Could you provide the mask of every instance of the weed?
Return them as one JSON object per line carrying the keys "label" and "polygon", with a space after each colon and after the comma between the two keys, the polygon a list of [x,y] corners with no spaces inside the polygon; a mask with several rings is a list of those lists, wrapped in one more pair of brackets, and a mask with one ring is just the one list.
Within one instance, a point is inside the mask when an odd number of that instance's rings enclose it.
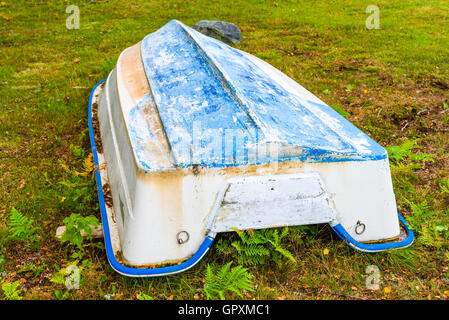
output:
{"label": "weed", "polygon": [[430,204],[429,206],[426,200],[422,200],[419,204],[411,202],[410,200],[404,199],[409,205],[413,213],[413,216],[409,217],[408,222],[412,229],[418,229],[420,224],[427,221],[433,216],[437,213],[435,212],[430,210]]}
{"label": "weed", "polygon": [[29,263],[22,266],[17,272],[20,273],[28,273],[28,272],[32,273],[34,278],[38,278],[41,274],[47,267],[47,264],[37,265],[33,263]]}
{"label": "weed", "polygon": [[439,249],[443,247],[447,247],[448,245],[449,234],[447,225],[443,226],[438,226],[433,223],[429,223],[421,226],[420,230],[420,234],[419,241],[423,244],[427,246],[432,247]]}
{"label": "weed", "polygon": [[17,241],[24,242],[27,247],[35,249],[40,246],[40,242],[39,237],[36,233],[36,231],[41,229],[38,227],[33,227],[34,220],[27,217],[22,214],[14,208],[11,209],[9,220],[7,224],[10,230],[9,238]]}
{"label": "weed", "polygon": [[69,291],[65,291],[64,293],[60,290],[55,290],[54,293],[55,297],[59,300],[67,300],[69,298],[70,294],[70,292]]}
{"label": "weed", "polygon": [[252,284],[253,276],[247,272],[247,269],[240,266],[235,267],[231,269],[232,262],[229,262],[215,273],[212,267],[208,264],[206,272],[206,281],[203,289],[207,299],[225,299],[228,292],[232,292],[243,298],[242,291],[254,291]]}
{"label": "weed", "polygon": [[416,154],[412,152],[413,149],[417,149],[421,148],[415,144],[420,140],[417,139],[413,140],[408,140],[397,146],[390,146],[386,148],[389,156],[392,176],[395,187],[401,197],[406,198],[408,194],[414,194],[414,183],[418,180],[418,176],[415,173],[416,170],[422,169],[424,164],[427,162],[434,162],[434,155],[426,153],[418,153]]}
{"label": "weed", "polygon": [[72,145],[71,143],[70,148],[75,156],[78,158],[84,158],[85,156],[85,150],[82,148],[78,146]]}
{"label": "weed", "polygon": [[387,152],[388,152],[389,158],[396,166],[399,162],[408,158],[413,161],[416,165],[412,168],[421,168],[420,162],[423,164],[428,161],[433,162],[434,160],[434,155],[425,153],[415,154],[410,150],[421,148],[415,144],[421,139],[416,139],[414,140],[408,140],[398,146],[390,146],[386,148]]}
{"label": "weed", "polygon": [[3,282],[1,287],[3,292],[4,298],[6,300],[22,300],[22,298],[20,295],[22,292],[22,287],[21,289],[22,282],[18,280],[12,283],[11,283],[7,281]]}
{"label": "weed", "polygon": [[154,298],[149,295],[146,294],[141,292],[141,293],[138,294],[138,299],[141,300],[154,300]]}
{"label": "weed", "polygon": [[281,241],[287,234],[289,229],[286,227],[282,229],[282,231],[280,235],[277,229],[264,229],[253,231],[241,231],[234,229],[237,233],[241,241],[236,241],[232,242],[232,246],[236,249],[238,254],[237,258],[239,262],[244,265],[256,265],[264,263],[269,257],[279,265],[281,264],[282,258],[286,258],[295,264],[296,261],[291,253],[286,249],[281,247]]}
{"label": "weed", "polygon": [[443,178],[441,179],[439,184],[440,188],[443,193],[449,194],[449,177],[447,178]]}
{"label": "weed", "polygon": [[424,200],[419,203],[413,203],[412,201],[405,199],[405,200],[410,207],[413,214],[408,217],[408,222],[413,230],[419,232],[420,236],[418,240],[424,245],[439,248],[448,246],[449,233],[447,224],[444,224],[437,211],[431,210],[431,206]]}
{"label": "weed", "polygon": [[449,115],[448,115],[445,113],[443,113],[443,124],[445,124],[445,125],[449,123]]}
{"label": "weed", "polygon": [[442,111],[443,117],[443,124],[445,124],[446,125],[449,121],[449,115],[447,113],[448,105],[447,103],[443,103],[443,113]]}
{"label": "weed", "polygon": [[91,179],[86,179],[93,170],[93,162],[90,154],[83,162],[82,169],[78,171],[70,168],[62,161],[60,161],[60,165],[67,174],[70,175],[58,183],[63,186],[61,202],[62,206],[73,211],[82,211],[92,206],[94,199],[94,186]]}
{"label": "weed", "polygon": [[62,234],[61,241],[62,243],[67,242],[75,246],[82,251],[82,246],[84,239],[81,233],[83,231],[85,234],[85,238],[89,240],[91,239],[92,231],[92,227],[97,227],[99,224],[99,220],[94,216],[88,216],[84,217],[79,214],[72,213],[69,217],[66,217],[63,221],[66,227],[66,231]]}
{"label": "weed", "polygon": [[2,276],[5,271],[4,267],[5,261],[5,255],[4,254],[0,255],[0,280]]}
{"label": "weed", "polygon": [[343,107],[337,105],[333,105],[332,108],[338,113],[342,116],[345,117],[349,116],[350,114],[349,112],[345,111]]}
{"label": "weed", "polygon": [[116,292],[116,288],[113,284],[112,286],[112,293],[108,293],[103,295],[104,299],[108,300],[112,300],[110,299],[115,296]]}
{"label": "weed", "polygon": [[[57,271],[50,280],[53,283],[61,285],[64,285],[67,290],[79,289],[83,282],[81,278],[81,273],[84,267],[82,266],[78,266],[75,264],[71,264],[65,268],[59,268],[59,266],[55,266]],[[65,297],[65,293],[60,296]]]}

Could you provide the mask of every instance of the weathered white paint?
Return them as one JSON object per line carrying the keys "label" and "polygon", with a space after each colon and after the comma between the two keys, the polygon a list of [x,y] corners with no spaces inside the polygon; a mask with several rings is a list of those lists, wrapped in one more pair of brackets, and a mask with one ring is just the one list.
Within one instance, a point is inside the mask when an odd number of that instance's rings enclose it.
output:
{"label": "weathered white paint", "polygon": [[336,213],[329,204],[330,200],[320,176],[316,173],[303,173],[299,174],[269,175],[232,178],[226,181],[221,190],[215,206],[216,210],[210,215],[213,217],[211,231],[216,232],[223,232],[230,231],[234,228],[241,229],[257,229],[274,227],[328,223],[336,220]]}
{"label": "weathered white paint", "polygon": [[[332,216],[331,211],[336,213],[336,222],[340,222],[357,241],[376,240],[390,238],[399,234],[394,195],[392,189],[388,160],[355,162],[311,163],[293,162],[259,166],[248,166],[229,168],[201,168],[198,175],[194,175],[191,169],[181,169],[158,173],[146,174],[142,171],[128,158],[116,156],[128,149],[126,138],[121,140],[123,144],[115,147],[112,136],[117,130],[109,130],[109,134],[102,134],[104,151],[111,159],[101,173],[105,183],[107,174],[114,200],[115,220],[115,224],[112,219],[112,210],[108,208],[109,221],[112,237],[120,240],[120,245],[115,245],[115,252],[121,250],[127,263],[136,266],[180,261],[189,258],[199,247],[210,227],[217,201],[224,196],[223,186],[248,179],[254,188],[265,188],[271,176],[285,175],[317,177],[317,172],[322,178],[291,180],[281,186],[285,190],[275,196],[280,196],[285,191],[285,195],[302,194],[305,198],[316,199],[311,201],[319,204],[321,213],[328,212],[328,215],[322,214],[323,222],[329,222]],[[119,108],[118,99],[108,101],[106,97],[116,94],[112,73],[101,96],[100,109],[107,108],[107,103],[111,103],[111,107]],[[121,172],[126,172],[127,185],[133,191],[130,202],[123,196],[124,186],[119,180]],[[215,231],[225,231],[232,227],[243,229],[258,227],[250,224],[245,226],[233,225],[230,218],[225,226],[217,223]],[[116,122],[120,125],[120,118],[109,120],[113,114],[98,112],[103,118],[102,122],[117,127]],[[176,240],[176,234],[181,231],[187,231],[191,237],[187,243],[179,245]],[[367,225],[365,233],[359,236],[353,231],[358,220]],[[267,204],[261,201],[252,207],[262,213]],[[303,207],[298,212],[298,217],[289,216],[300,220],[308,209]],[[238,193],[238,188],[229,195],[234,200]],[[277,226],[291,224],[287,222],[270,225]],[[326,191],[320,195],[318,185]],[[247,205],[251,207],[250,198],[246,198]],[[226,215],[220,213],[218,221]],[[288,186],[290,182],[290,188],[295,189],[292,194]],[[278,208],[285,208],[285,204],[280,204]],[[122,206],[116,199],[123,201]],[[239,212],[233,212],[235,218]],[[263,182],[259,186],[256,181]],[[123,130],[125,138],[127,133]]]}
{"label": "weathered white paint", "polygon": [[[107,207],[111,236],[115,239],[114,252],[121,251],[127,263],[134,266],[149,265],[171,262],[176,263],[190,257],[198,249],[208,232],[229,231],[232,226],[241,229],[312,223],[341,223],[351,236],[358,241],[371,241],[391,238],[399,235],[399,225],[388,160],[355,161],[320,163],[308,163],[295,161],[258,165],[246,165],[224,168],[212,168],[200,167],[197,173],[191,168],[178,168],[167,166],[167,170],[146,172],[144,167],[139,165],[130,138],[126,118],[136,103],[149,94],[149,89],[144,86],[137,93],[132,90],[132,81],[143,84],[146,80],[143,69],[136,68],[136,72],[130,75],[123,72],[125,52],[120,57],[116,68],[110,73],[103,90],[100,86],[94,94],[94,103],[99,102],[99,119],[104,155],[100,155],[100,163],[105,163],[105,169],[101,170],[102,182],[110,184],[114,205],[113,209]],[[149,107],[144,110],[158,134],[157,138],[161,146],[159,151],[165,154],[170,164],[173,159],[155,108]],[[273,71],[273,76],[284,86],[311,101],[315,101],[286,78]],[[187,231],[190,236],[189,241],[180,245],[175,236],[181,231]],[[366,231],[360,235],[355,234],[355,227],[358,220],[366,225]],[[134,53],[133,60],[138,61],[139,51],[128,49],[127,54]],[[358,141],[357,148],[363,151],[365,141]],[[271,69],[264,65],[267,73]]]}

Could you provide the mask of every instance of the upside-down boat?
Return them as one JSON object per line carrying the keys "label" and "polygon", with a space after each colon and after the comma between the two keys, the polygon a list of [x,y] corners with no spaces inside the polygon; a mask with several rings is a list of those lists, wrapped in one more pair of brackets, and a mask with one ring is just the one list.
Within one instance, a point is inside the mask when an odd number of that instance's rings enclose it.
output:
{"label": "upside-down boat", "polygon": [[409,246],[413,241],[413,233],[397,211],[386,150],[322,101],[277,69],[256,57],[200,33],[174,19],[135,45],[123,51],[109,76],[94,87],[89,100],[89,127],[107,256],[112,267],[119,273],[129,276],[159,276],[181,272],[195,265],[207,252],[217,233],[230,231],[328,223],[338,235],[352,247],[360,251],[373,252]]}

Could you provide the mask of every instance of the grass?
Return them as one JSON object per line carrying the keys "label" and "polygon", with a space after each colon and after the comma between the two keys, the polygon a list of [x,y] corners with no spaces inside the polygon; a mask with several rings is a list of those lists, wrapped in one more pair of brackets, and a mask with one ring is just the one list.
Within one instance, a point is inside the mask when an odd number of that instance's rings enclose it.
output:
{"label": "grass", "polygon": [[[449,33],[449,15],[446,1],[376,1],[380,11],[380,30],[365,29],[366,7],[371,1],[233,1],[139,1],[73,1],[80,9],[80,30],[68,30],[65,26],[67,3],[60,1],[18,1],[0,2],[0,214],[0,299],[207,299],[204,290],[208,265],[223,266],[235,260],[236,250],[229,244],[239,240],[236,234],[220,234],[216,242],[227,246],[225,255],[214,247],[196,267],[179,275],[152,279],[133,279],[120,276],[108,266],[102,242],[88,241],[83,244],[83,254],[74,256],[73,247],[54,240],[55,229],[71,214],[100,217],[94,181],[89,171],[89,147],[87,126],[87,102],[91,88],[108,74],[122,50],[134,44],[173,18],[191,26],[199,20],[221,20],[233,22],[241,28],[244,40],[237,47],[266,60],[315,94],[384,146],[390,146],[396,157],[391,162],[395,193],[402,213],[416,230],[417,242],[409,249],[377,254],[356,253],[341,242],[327,225],[291,228],[282,240],[282,248],[291,252],[296,263],[276,263],[268,259],[264,264],[249,266],[247,272],[253,276],[254,289],[242,292],[245,299],[446,299],[449,295],[448,249],[449,205],[448,183],[449,163],[448,119],[449,87]],[[41,245],[37,248],[28,248],[21,242],[10,238],[8,220],[12,207],[32,221]],[[67,291],[63,284],[50,280],[74,262],[80,267],[80,289]],[[376,265],[380,271],[380,289],[374,291],[366,289],[366,267]],[[226,298],[241,298],[238,294],[227,291]]]}

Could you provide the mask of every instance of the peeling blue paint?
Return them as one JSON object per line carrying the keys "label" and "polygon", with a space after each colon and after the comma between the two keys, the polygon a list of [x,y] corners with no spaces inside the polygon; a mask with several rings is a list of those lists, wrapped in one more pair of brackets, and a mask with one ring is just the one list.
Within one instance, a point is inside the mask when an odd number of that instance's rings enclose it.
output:
{"label": "peeling blue paint", "polygon": [[[201,34],[177,21],[173,20],[157,31],[147,36],[142,42],[142,59],[152,94],[143,99],[153,99],[158,109],[177,167],[188,167],[192,164],[199,164],[205,167],[223,167],[269,163],[276,161],[324,162],[378,160],[387,158],[387,153],[382,147],[331,108],[309,93],[301,96],[291,90],[248,55],[219,41]],[[151,128],[139,118],[139,104],[131,111],[129,119],[130,135],[137,159],[141,166],[151,171],[164,170],[163,166],[151,162],[144,156],[145,139],[155,139]],[[277,154],[265,153],[260,151],[265,145],[277,146]]]}
{"label": "peeling blue paint", "polygon": [[145,155],[145,149],[146,141],[156,139],[153,130],[150,125],[146,120],[142,109],[146,102],[151,97],[147,94],[137,105],[130,110],[129,117],[129,124],[128,128],[131,143],[138,163],[140,163],[143,168],[152,170],[150,163],[151,159],[147,159]]}

